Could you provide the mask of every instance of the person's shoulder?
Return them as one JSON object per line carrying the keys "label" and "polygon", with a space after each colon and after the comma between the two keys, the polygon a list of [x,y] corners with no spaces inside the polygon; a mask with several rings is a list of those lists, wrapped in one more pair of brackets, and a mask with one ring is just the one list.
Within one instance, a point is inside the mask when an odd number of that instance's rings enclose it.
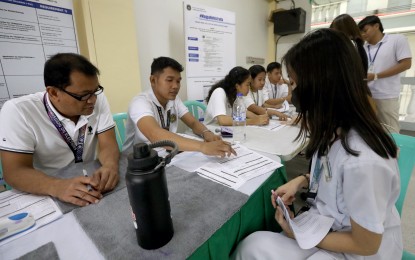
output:
{"label": "person's shoulder", "polygon": [[37,93],[25,95],[8,100],[3,106],[8,108],[12,107],[24,109],[24,108],[28,108],[29,109],[33,107],[41,105],[43,106],[43,97],[45,93],[46,92],[37,92]]}

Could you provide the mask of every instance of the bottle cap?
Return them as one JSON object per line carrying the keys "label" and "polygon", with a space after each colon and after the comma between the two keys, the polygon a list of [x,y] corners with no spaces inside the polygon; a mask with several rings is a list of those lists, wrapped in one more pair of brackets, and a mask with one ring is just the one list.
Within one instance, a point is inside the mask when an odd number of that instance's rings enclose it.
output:
{"label": "bottle cap", "polygon": [[237,97],[242,96],[244,95],[241,93],[237,93]]}

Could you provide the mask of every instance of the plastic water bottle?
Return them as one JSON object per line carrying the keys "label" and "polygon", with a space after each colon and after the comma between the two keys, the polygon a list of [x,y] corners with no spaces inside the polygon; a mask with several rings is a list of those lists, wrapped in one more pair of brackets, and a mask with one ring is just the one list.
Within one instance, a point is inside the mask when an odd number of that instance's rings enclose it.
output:
{"label": "plastic water bottle", "polygon": [[240,143],[245,141],[246,139],[246,108],[243,100],[243,96],[242,93],[237,93],[237,97],[235,101],[234,102],[232,111],[233,125],[233,142],[236,143]]}

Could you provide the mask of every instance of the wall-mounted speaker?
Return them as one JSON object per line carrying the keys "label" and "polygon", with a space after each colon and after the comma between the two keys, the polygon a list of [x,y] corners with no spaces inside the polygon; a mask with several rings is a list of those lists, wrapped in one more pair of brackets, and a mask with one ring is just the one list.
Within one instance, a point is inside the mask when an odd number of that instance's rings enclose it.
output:
{"label": "wall-mounted speaker", "polygon": [[274,13],[273,12],[274,34],[281,35],[281,36],[299,33],[304,33],[305,31],[306,11],[301,8],[297,8],[295,9],[279,11]]}

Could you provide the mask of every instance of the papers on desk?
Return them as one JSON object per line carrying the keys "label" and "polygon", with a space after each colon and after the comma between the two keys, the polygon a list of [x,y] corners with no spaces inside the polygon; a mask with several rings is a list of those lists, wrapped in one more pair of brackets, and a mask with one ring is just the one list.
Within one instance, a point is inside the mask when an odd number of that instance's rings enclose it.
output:
{"label": "papers on desk", "polygon": [[0,193],[0,217],[4,217],[16,214],[25,212],[30,213],[35,217],[36,223],[34,227],[24,232],[15,235],[4,240],[0,241],[0,245],[5,244],[34,230],[59,218],[63,215],[61,211],[55,202],[48,196],[41,196],[33,195],[15,190],[11,190]]}
{"label": "papers on desk", "polygon": [[260,125],[262,126],[255,125],[251,125],[246,127],[258,128],[265,129],[272,131],[277,131],[286,126],[280,123],[282,122],[275,120],[271,120],[273,119],[269,120],[269,124],[267,125]]}
{"label": "papers on desk", "polygon": [[285,100],[282,104],[282,107],[277,109],[275,108],[267,108],[270,109],[275,110],[279,112],[285,112],[289,111],[290,107],[289,103]]}
{"label": "papers on desk", "polygon": [[322,215],[312,213],[308,211],[301,214],[293,219],[290,218],[288,211],[280,197],[277,198],[277,203],[283,210],[284,216],[292,230],[297,242],[302,249],[309,249],[316,246],[327,234],[332,226],[334,222],[334,218],[327,217]]}
{"label": "papers on desk", "polygon": [[211,161],[196,169],[195,172],[202,177],[206,178],[236,190],[248,180],[274,170],[282,166],[279,162],[274,161],[258,153],[246,148],[241,145],[237,144],[232,146],[238,156],[234,156],[222,158],[211,158]]}

